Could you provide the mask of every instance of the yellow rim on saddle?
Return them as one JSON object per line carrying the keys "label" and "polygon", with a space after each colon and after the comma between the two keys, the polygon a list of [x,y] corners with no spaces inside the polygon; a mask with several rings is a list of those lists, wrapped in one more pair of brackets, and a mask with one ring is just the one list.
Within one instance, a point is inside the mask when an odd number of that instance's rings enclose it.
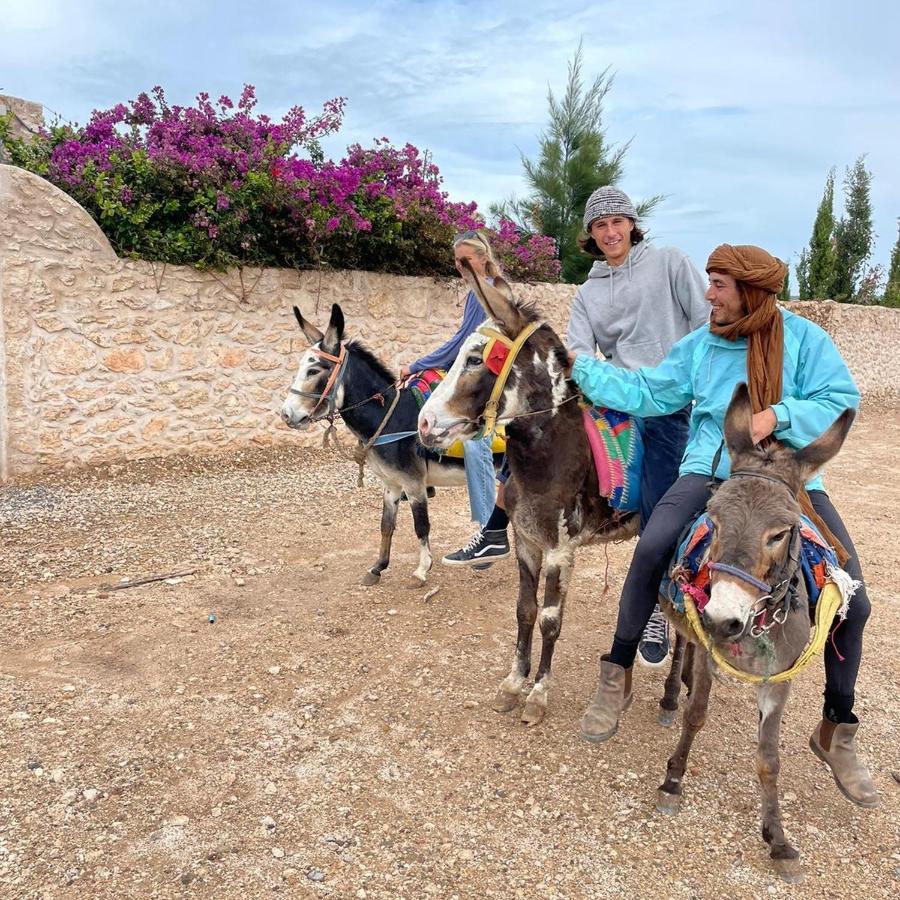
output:
{"label": "yellow rim on saddle", "polygon": [[737,668],[727,661],[721,652],[712,642],[704,630],[693,599],[686,593],[684,594],[685,614],[697,638],[708,651],[718,667],[728,674],[743,682],[753,684],[778,683],[790,680],[806,668],[815,656],[823,650],[832,623],[843,602],[841,591],[835,583],[829,581],[823,587],[816,605],[815,630],[812,638],[802,653],[790,668],[770,676],[766,676],[745,672]]}
{"label": "yellow rim on saddle", "polygon": [[[504,426],[499,425],[496,429],[491,442],[491,450],[492,454],[500,454],[504,453],[506,449],[505,430]],[[442,456],[454,458],[463,458],[464,454],[463,445],[463,441],[455,441],[446,451],[442,451]]]}
{"label": "yellow rim on saddle", "polygon": [[496,429],[496,423],[498,415],[498,404],[513,364],[519,352],[527,339],[540,327],[540,323],[532,322],[527,325],[519,334],[513,342],[497,331],[485,326],[478,327],[477,331],[490,339],[483,352],[486,359],[494,342],[499,342],[509,348],[509,352],[504,362],[484,411],[484,435],[492,434]]}

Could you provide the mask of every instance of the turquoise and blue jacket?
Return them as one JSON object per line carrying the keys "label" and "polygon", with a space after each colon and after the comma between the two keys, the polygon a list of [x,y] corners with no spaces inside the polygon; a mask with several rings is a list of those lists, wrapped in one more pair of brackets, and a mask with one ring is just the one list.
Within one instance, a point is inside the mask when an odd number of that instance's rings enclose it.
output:
{"label": "turquoise and blue jacket", "polygon": [[[571,376],[591,402],[642,417],[672,414],[694,400],[688,443],[678,473],[689,474],[711,475],[713,460],[723,440],[724,417],[736,384],[747,381],[747,339],[727,340],[711,333],[705,325],[678,341],[658,366],[628,371],[583,354],[577,355]],[[778,420],[774,436],[787,445],[800,449],[819,437],[845,408],[858,408],[860,395],[849,371],[828,334],[816,324],[781,308],[784,324],[784,364],[782,401],[772,407]],[[730,459],[724,450],[714,476],[725,480],[730,472]],[[808,490],[823,490],[821,475],[807,485]]]}

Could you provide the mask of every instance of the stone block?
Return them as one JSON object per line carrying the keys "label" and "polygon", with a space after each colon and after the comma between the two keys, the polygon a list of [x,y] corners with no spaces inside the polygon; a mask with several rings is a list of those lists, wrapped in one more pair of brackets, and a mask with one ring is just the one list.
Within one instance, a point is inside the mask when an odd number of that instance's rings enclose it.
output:
{"label": "stone block", "polygon": [[146,361],[144,353],[137,349],[132,350],[119,350],[106,354],[103,359],[103,364],[105,368],[112,372],[123,373],[137,373],[143,371],[146,366]]}
{"label": "stone block", "polygon": [[70,338],[58,338],[48,342],[44,350],[43,357],[49,370],[58,374],[76,375],[93,368],[97,363],[97,354],[84,342]]}

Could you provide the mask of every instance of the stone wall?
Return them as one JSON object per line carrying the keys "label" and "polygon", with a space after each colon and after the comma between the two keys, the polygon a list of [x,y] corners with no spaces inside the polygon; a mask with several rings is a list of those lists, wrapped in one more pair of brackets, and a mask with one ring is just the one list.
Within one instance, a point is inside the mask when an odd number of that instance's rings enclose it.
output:
{"label": "stone wall", "polygon": [[[277,414],[305,342],[291,313],[292,304],[322,328],[335,301],[343,306],[349,335],[363,338],[391,367],[407,362],[438,345],[457,328],[465,295],[461,282],[354,272],[298,272],[287,270],[246,270],[224,274],[118,259],[100,230],[80,206],[46,181],[16,168],[0,165],[0,476],[5,479],[44,467],[279,442],[319,442],[320,430],[298,435],[282,426]],[[867,397],[886,403],[900,400],[900,311],[815,303],[794,305],[832,332]],[[518,286],[519,295],[536,302],[558,329],[565,321],[573,288],[562,285]]]}
{"label": "stone wall", "polygon": [[[41,104],[4,94],[0,94],[0,117],[12,112],[11,127],[11,134],[17,138],[28,137],[44,126],[43,108]],[[0,162],[3,158],[3,147],[0,143]]]}

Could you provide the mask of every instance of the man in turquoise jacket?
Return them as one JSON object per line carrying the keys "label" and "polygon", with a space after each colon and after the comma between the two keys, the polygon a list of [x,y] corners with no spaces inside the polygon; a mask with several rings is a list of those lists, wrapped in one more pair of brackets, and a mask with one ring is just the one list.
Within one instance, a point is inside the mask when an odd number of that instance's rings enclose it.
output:
{"label": "man in turquoise jacket", "polygon": [[[641,416],[667,415],[694,401],[688,442],[676,482],[658,503],[640,538],[623,588],[612,650],[601,658],[600,685],[581,722],[582,737],[599,742],[614,736],[622,712],[630,700],[631,669],[641,635],[654,607],[659,586],[684,526],[706,507],[711,475],[720,480],[729,476],[729,458],[722,448],[725,413],[736,384],[747,381],[753,404],[753,435],[755,443],[772,436],[790,446],[804,447],[822,434],[845,408],[858,408],[859,393],[846,366],[827,333],[813,323],[778,306],[776,299],[786,272],[783,263],[758,247],[721,245],[708,260],[710,322],[677,342],[659,366],[631,371],[606,364],[582,353],[573,354],[572,376],[590,401]],[[812,749],[829,764],[840,789],[851,801],[863,806],[877,806],[878,794],[864,764],[858,759],[855,743],[858,720],[852,711],[864,629],[870,608],[864,585],[855,592],[846,621],[832,635],[825,652],[826,683],[823,717],[811,739]],[[841,519],[825,493],[820,476],[806,486],[814,510],[851,557],[844,567],[855,580],[863,581],[858,557]]]}

